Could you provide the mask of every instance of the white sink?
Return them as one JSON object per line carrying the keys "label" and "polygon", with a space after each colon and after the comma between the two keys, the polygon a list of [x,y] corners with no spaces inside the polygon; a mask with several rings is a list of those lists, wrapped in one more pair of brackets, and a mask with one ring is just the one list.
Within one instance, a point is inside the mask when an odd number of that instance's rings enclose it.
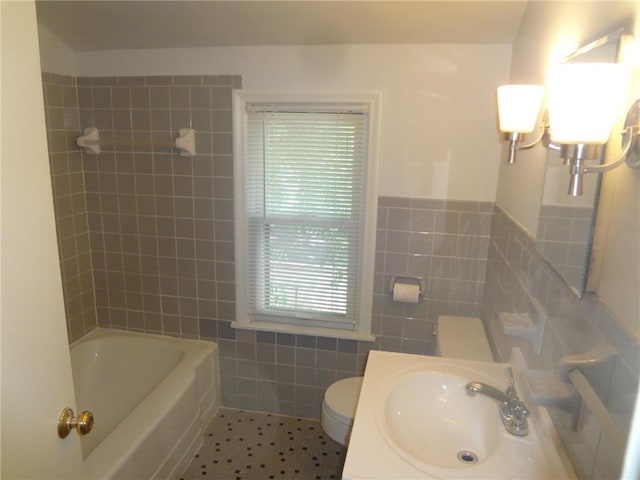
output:
{"label": "white sink", "polygon": [[521,469],[527,454],[526,442],[506,432],[500,419],[497,403],[485,397],[468,395],[464,386],[470,381],[477,379],[477,372],[449,365],[445,371],[427,370],[410,373],[401,376],[391,385],[385,401],[380,402],[377,418],[379,427],[385,439],[397,454],[423,471],[440,475],[447,474],[446,469],[455,469],[449,473],[456,477],[462,469],[468,472],[472,471],[478,475],[493,473],[498,463],[504,478],[510,478]]}
{"label": "white sink", "polygon": [[528,436],[520,437],[508,433],[502,423],[497,402],[483,395],[468,396],[464,385],[472,381],[485,383],[505,392],[508,383],[507,365],[385,352],[371,351],[369,356],[343,472],[343,480],[380,479],[508,479],[575,478],[550,421],[532,405],[526,404],[531,411]]}

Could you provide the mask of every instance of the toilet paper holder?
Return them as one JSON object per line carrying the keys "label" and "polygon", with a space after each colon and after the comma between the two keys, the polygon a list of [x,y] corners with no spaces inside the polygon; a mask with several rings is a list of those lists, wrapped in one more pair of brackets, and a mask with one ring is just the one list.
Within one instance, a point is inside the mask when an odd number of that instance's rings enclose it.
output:
{"label": "toilet paper holder", "polygon": [[391,275],[389,283],[389,293],[393,294],[394,288],[395,283],[418,285],[419,289],[419,297],[421,300],[424,296],[426,289],[426,278],[418,276],[402,275]]}

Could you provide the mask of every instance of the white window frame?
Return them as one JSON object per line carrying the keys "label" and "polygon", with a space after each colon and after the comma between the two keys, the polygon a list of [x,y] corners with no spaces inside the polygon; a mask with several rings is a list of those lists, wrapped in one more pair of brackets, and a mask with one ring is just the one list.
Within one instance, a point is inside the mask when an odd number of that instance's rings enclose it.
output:
{"label": "white window frame", "polygon": [[[382,92],[326,92],[308,93],[260,91],[252,90],[233,90],[234,192],[235,260],[236,298],[236,320],[231,324],[233,328],[263,331],[271,331],[370,341],[375,341],[375,336],[371,334],[371,326],[375,257],[375,242],[376,236],[378,172],[380,149]],[[368,115],[366,183],[365,205],[362,225],[363,243],[358,275],[361,280],[358,295],[357,318],[353,331],[333,328],[304,325],[304,321],[283,323],[254,319],[248,310],[248,257],[247,228],[248,222],[245,198],[245,158],[247,131],[247,107],[257,105],[276,105],[289,108],[310,109],[327,108],[343,111],[353,110],[366,111]]]}

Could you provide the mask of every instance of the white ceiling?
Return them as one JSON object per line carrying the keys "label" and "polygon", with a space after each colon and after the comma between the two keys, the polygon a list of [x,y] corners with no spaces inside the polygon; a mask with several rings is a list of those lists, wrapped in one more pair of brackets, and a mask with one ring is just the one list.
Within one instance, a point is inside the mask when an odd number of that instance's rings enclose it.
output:
{"label": "white ceiling", "polygon": [[113,1],[73,1],[41,0],[36,3],[39,21],[74,51],[254,45],[300,45],[398,43],[513,43],[527,2],[514,0],[486,1],[443,0],[437,1],[372,1],[300,0],[292,1],[246,0],[224,1]]}

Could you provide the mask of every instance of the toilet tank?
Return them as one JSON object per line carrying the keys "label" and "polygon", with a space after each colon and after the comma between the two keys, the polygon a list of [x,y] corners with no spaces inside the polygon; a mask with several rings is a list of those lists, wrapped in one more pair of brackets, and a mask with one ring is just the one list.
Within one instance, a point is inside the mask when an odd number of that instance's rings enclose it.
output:
{"label": "toilet tank", "polygon": [[482,322],[479,318],[473,317],[451,316],[443,315],[438,317],[437,323],[436,344],[435,355],[445,357],[479,361],[494,362],[493,357]]}

